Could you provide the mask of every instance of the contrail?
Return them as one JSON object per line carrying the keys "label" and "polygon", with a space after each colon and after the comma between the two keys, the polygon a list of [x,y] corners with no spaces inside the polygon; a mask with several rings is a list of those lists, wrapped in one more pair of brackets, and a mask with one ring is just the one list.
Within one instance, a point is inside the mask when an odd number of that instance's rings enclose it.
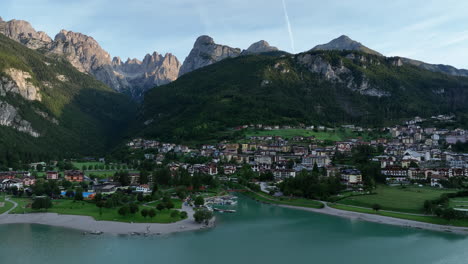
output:
{"label": "contrail", "polygon": [[289,18],[287,11],[286,6],[285,0],[282,0],[283,8],[286,22],[289,34],[289,36],[293,53],[296,53],[295,50],[294,44],[294,40],[293,35]]}

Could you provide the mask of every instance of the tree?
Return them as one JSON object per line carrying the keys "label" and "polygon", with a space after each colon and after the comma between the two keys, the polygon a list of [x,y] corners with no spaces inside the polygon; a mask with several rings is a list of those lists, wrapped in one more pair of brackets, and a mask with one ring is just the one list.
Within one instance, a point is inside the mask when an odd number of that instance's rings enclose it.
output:
{"label": "tree", "polygon": [[173,219],[174,218],[181,216],[179,214],[179,211],[175,210],[173,210],[170,215]]}
{"label": "tree", "polygon": [[208,223],[209,220],[213,217],[213,213],[205,209],[200,209],[202,210],[197,210],[194,215],[195,221],[198,223],[204,223],[202,222]]}
{"label": "tree", "polygon": [[378,212],[381,208],[380,204],[373,204],[372,209],[377,212],[377,210]]}
{"label": "tree", "polygon": [[74,200],[78,201],[82,201],[84,199],[83,194],[83,190],[80,186],[79,188],[77,188],[75,193]]}
{"label": "tree", "polygon": [[414,161],[411,161],[409,165],[409,168],[419,168],[418,164]]}
{"label": "tree", "polygon": [[143,202],[144,201],[144,197],[142,193],[141,192],[137,194],[137,199],[139,202]]}
{"label": "tree", "polygon": [[139,210],[139,208],[137,204],[133,203],[132,202],[129,206],[130,212],[132,214],[136,214]]}
{"label": "tree", "polygon": [[125,206],[124,206],[120,208],[119,209],[118,211],[119,215],[124,216],[125,216],[130,213],[130,209],[127,205]]}
{"label": "tree", "polygon": [[149,211],[147,209],[143,209],[142,211],[141,209],[141,214],[146,220],[146,218],[149,214]]}
{"label": "tree", "polygon": [[96,193],[96,195],[94,197],[94,201],[97,203],[103,200],[103,195],[100,193]]}
{"label": "tree", "polygon": [[72,185],[73,184],[69,181],[65,180],[63,180],[61,184],[63,188],[67,189],[71,187]]}
{"label": "tree", "polygon": [[149,209],[148,211],[148,215],[150,218],[154,218],[152,217],[156,216],[156,211],[153,209]]}
{"label": "tree", "polygon": [[166,207],[164,203],[162,202],[160,203],[156,206],[157,210],[161,211],[165,209]]}
{"label": "tree", "polygon": [[197,207],[203,206],[205,203],[204,198],[200,196],[197,196],[194,201],[194,205]]}
{"label": "tree", "polygon": [[69,198],[75,197],[74,196],[75,194],[73,190],[70,189],[66,191],[65,196]]}
{"label": "tree", "polygon": [[96,201],[96,205],[99,209],[99,213],[101,217],[102,215],[102,207],[106,206],[105,205],[105,202],[101,200],[97,202]]}
{"label": "tree", "polygon": [[50,198],[48,197],[36,197],[31,205],[32,209],[37,210],[42,209],[46,209],[47,212],[47,209],[52,207],[52,203]]}
{"label": "tree", "polygon": [[38,171],[43,171],[44,168],[42,164],[37,164],[36,169]]}
{"label": "tree", "polygon": [[148,171],[144,170],[141,170],[140,173],[139,183],[142,184],[148,184],[149,180],[149,178],[148,180],[149,175]]}
{"label": "tree", "polygon": [[183,219],[187,218],[188,216],[187,212],[183,211],[181,211],[180,214],[180,218]]}
{"label": "tree", "polygon": [[174,203],[171,201],[165,203],[165,207],[168,209],[170,209],[174,208]]}

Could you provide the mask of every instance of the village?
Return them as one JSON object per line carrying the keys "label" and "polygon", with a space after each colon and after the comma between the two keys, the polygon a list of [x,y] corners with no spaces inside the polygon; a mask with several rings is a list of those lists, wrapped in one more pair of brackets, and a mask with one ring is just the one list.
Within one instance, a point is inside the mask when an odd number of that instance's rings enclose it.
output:
{"label": "village", "polygon": [[[141,206],[150,201],[160,205],[163,197],[182,208],[181,203],[200,195],[206,199],[206,203],[198,204],[203,206],[211,204],[213,200],[226,194],[226,190],[248,189],[252,198],[268,202],[322,208],[323,204],[313,200],[340,200],[351,205],[364,205],[369,208],[376,205],[357,201],[356,195],[386,192],[385,186],[411,186],[422,188],[431,194],[427,198],[436,198],[442,193],[425,188],[452,190],[463,188],[468,172],[468,153],[461,151],[468,140],[468,135],[464,129],[442,129],[435,127],[422,127],[424,119],[417,117],[401,125],[376,129],[365,128],[349,125],[336,128],[316,127],[268,126],[256,125],[242,126],[233,129],[246,131],[246,137],[238,141],[224,141],[217,144],[203,144],[196,147],[139,138],[131,140],[126,146],[130,158],[125,161],[107,162],[105,158],[87,158],[75,160],[29,163],[29,170],[10,170],[0,172],[0,189],[16,198],[24,206],[12,212],[31,212],[32,203],[24,200],[47,195],[54,199],[76,200],[76,196],[82,196],[81,200],[95,202],[96,196],[103,197],[98,199],[109,200],[118,195],[119,202],[107,208],[124,207],[138,196]],[[295,189],[293,180],[300,175],[318,177],[322,184],[329,185],[327,194],[318,195]],[[162,219],[156,218],[152,221],[174,222],[188,217],[171,212],[171,205]],[[124,213],[118,217],[115,209],[107,218],[131,221]],[[432,117],[441,122],[451,121],[453,116]],[[423,200],[415,202],[415,212],[421,212]],[[364,154],[364,159],[358,162],[355,157]],[[146,216],[137,221],[147,221]],[[96,209],[91,213],[97,218]],[[338,179],[338,187],[332,179]],[[311,199],[304,202],[301,197]],[[363,163],[366,171],[361,171]],[[122,194],[130,196],[122,199]]]}

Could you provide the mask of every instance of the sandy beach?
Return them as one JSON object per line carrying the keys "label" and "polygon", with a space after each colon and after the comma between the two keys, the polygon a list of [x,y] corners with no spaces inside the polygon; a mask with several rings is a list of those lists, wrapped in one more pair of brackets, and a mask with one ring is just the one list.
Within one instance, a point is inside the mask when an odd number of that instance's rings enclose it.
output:
{"label": "sandy beach", "polygon": [[465,235],[468,235],[468,227],[461,227],[441,225],[427,223],[384,216],[378,215],[361,213],[342,210],[336,209],[328,206],[324,203],[325,207],[321,209],[309,208],[293,206],[285,205],[278,205],[278,206],[286,208],[301,210],[318,213],[341,217],[351,219],[364,221],[398,226],[410,228],[421,229],[442,232],[447,232]]}
{"label": "sandy beach", "polygon": [[155,223],[128,223],[109,221],[97,221],[93,218],[88,216],[70,215],[61,215],[54,213],[41,213],[19,214],[6,214],[0,215],[0,224],[38,224],[62,227],[80,230],[86,232],[101,232],[106,234],[123,235],[139,234],[152,235],[162,235],[179,232],[199,230],[209,228],[215,226],[215,219],[212,220],[209,225],[199,224],[194,221],[192,208],[187,206],[183,206],[182,210],[187,212],[189,216],[188,218],[178,222],[165,224]]}

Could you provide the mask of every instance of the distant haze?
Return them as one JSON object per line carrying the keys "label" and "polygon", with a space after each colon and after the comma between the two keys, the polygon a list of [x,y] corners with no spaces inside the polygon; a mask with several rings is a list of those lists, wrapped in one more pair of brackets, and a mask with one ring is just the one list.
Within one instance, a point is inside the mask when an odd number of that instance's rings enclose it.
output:
{"label": "distant haze", "polygon": [[[27,20],[38,30],[44,31],[53,38],[62,28],[90,35],[94,38],[113,56],[119,56],[124,60],[128,57],[141,59],[147,53],[154,51],[161,53],[171,52],[182,60],[188,55],[196,38],[202,34],[210,35],[219,43],[244,49],[254,42],[263,39],[282,50],[292,52],[290,34],[285,18],[282,0],[179,0],[175,1],[151,0],[132,1],[124,0],[79,0],[73,1],[51,0],[1,0],[0,5],[0,15],[4,20],[17,19]],[[432,63],[448,64],[460,68],[468,68],[468,17],[466,13],[468,2],[450,0],[442,1],[402,0],[386,1],[364,0],[332,0],[326,1],[284,0],[294,38],[294,47],[297,52],[308,50],[318,44],[322,44],[344,34],[387,56],[399,55]]]}

